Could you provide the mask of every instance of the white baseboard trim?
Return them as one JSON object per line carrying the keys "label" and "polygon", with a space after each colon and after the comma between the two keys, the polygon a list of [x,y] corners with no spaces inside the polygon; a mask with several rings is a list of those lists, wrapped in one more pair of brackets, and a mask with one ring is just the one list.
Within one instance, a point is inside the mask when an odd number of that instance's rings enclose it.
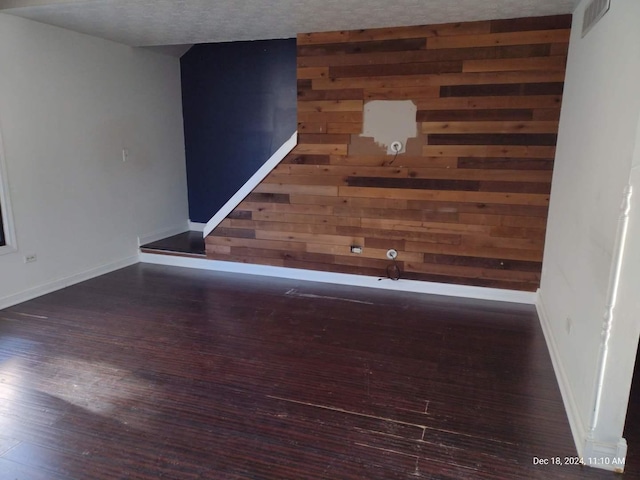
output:
{"label": "white baseboard trim", "polygon": [[60,278],[16,294],[10,295],[0,299],[0,310],[4,309],[35,298],[102,275],[135,264],[139,262],[139,256],[135,255],[120,260],[103,265],[75,274],[66,277]]}
{"label": "white baseboard trim", "polygon": [[574,393],[569,382],[568,376],[564,368],[546,309],[542,290],[538,289],[535,305],[546,342],[550,355],[568,419],[578,456],[584,460],[585,464],[591,467],[622,473],[627,449],[626,439],[622,438],[616,443],[600,442],[589,435],[588,428],[581,418]]}
{"label": "white baseboard trim", "polygon": [[584,448],[587,435],[587,430],[580,416],[575,397],[559,354],[559,350],[554,337],[549,318],[546,312],[542,291],[538,289],[535,305],[552,362],[554,370],[561,394],[575,444],[578,456],[583,457],[585,453]]}
{"label": "white baseboard trim", "polygon": [[203,236],[206,237],[237,207],[248,194],[252,192],[259,183],[272,171],[297,144],[297,130],[252,176],[220,209],[207,223],[203,231]]}
{"label": "white baseboard trim", "polygon": [[172,227],[167,228],[144,234],[138,236],[138,246],[144,245],[165,238],[185,232],[189,230],[189,221],[185,220],[184,222],[179,224]]}
{"label": "white baseboard trim", "polygon": [[189,221],[189,225],[188,226],[190,231],[193,231],[204,232],[205,226],[206,228],[206,223],[202,223]]}
{"label": "white baseboard trim", "polygon": [[586,464],[592,467],[612,471],[623,474],[627,452],[627,441],[622,437],[617,444],[597,442],[591,438],[587,438],[585,442],[584,452],[582,456]]}
{"label": "white baseboard trim", "polygon": [[524,292],[471,286],[444,284],[411,280],[402,280],[394,281],[390,279],[349,274],[326,272],[280,267],[211,260],[202,258],[193,258],[140,253],[140,262],[226,272],[266,276],[307,281],[408,292],[420,293],[509,302],[534,305],[537,294],[530,292]]}

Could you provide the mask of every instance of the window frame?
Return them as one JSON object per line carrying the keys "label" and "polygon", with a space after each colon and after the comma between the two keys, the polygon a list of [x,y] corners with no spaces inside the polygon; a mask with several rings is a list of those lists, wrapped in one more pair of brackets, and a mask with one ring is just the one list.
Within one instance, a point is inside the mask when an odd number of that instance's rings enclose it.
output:
{"label": "window frame", "polygon": [[0,214],[5,245],[0,246],[0,255],[11,253],[17,251],[17,245],[9,193],[9,186],[2,134],[0,131]]}

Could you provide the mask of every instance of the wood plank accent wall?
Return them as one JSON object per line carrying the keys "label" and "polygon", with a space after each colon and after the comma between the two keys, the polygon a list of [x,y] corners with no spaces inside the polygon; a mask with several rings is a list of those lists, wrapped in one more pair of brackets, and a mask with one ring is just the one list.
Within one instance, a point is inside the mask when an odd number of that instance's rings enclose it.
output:
{"label": "wood plank accent wall", "polygon": [[[304,34],[298,35],[298,120],[299,144],[206,240],[208,258],[222,260],[386,277],[386,249],[397,248],[401,278],[532,291],[539,286],[545,230],[571,20],[570,15],[438,25]],[[379,153],[355,154],[351,137],[362,133],[363,107],[368,100],[412,100],[416,105],[420,144],[417,151],[394,158],[381,149]],[[364,246],[362,254],[350,254],[350,245]]]}

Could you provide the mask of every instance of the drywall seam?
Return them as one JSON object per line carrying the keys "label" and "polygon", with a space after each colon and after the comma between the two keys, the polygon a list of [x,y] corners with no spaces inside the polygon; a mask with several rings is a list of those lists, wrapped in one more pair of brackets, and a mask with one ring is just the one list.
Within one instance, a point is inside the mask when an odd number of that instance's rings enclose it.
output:
{"label": "drywall seam", "polygon": [[399,280],[395,281],[385,278],[348,274],[327,272],[281,267],[221,261],[199,258],[180,257],[168,255],[141,253],[140,258],[141,263],[148,263],[233,273],[249,274],[307,281],[408,292],[449,296],[486,300],[500,301],[534,305],[536,300],[536,294],[532,292],[517,291],[471,286],[409,280]]}
{"label": "drywall seam", "polygon": [[117,270],[137,263],[139,262],[139,256],[135,255],[94,268],[66,277],[60,278],[19,293],[0,298],[0,310],[11,307],[15,305],[67,287]]}
{"label": "drywall seam", "polygon": [[207,223],[203,231],[203,237],[207,236],[236,208],[248,194],[252,192],[259,183],[272,171],[297,144],[297,130],[254,174],[220,209]]}

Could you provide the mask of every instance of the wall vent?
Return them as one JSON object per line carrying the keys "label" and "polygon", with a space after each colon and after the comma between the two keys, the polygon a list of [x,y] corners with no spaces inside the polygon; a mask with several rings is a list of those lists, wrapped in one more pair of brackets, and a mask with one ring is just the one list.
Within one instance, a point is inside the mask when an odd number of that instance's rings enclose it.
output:
{"label": "wall vent", "polygon": [[590,4],[586,8],[583,21],[582,34],[583,38],[591,29],[605,14],[609,10],[610,6],[610,0],[592,0]]}

